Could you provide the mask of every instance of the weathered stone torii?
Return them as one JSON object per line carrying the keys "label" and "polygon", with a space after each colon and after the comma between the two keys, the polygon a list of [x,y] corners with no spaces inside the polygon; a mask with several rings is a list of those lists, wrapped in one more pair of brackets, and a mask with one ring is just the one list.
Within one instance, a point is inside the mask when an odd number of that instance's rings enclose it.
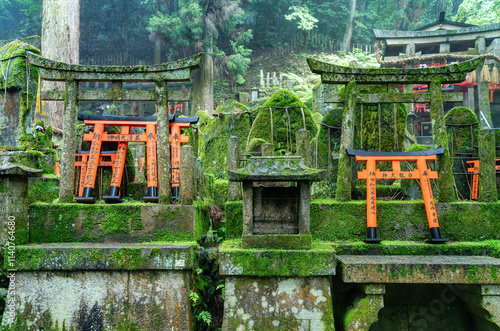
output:
{"label": "weathered stone torii", "polygon": [[[189,101],[190,97],[189,91],[168,91],[167,82],[189,81],[191,77],[191,71],[200,67],[204,54],[202,53],[180,60],[154,66],[87,66],[70,64],[48,60],[32,53],[28,53],[28,57],[31,64],[39,68],[41,78],[46,81],[65,81],[65,91],[42,91],[41,100],[64,100],[62,153],[61,158],[61,174],[59,202],[69,202],[73,201],[74,184],[76,133],[78,101],[152,101],[156,103],[157,129],[158,195],[160,203],[169,203],[171,199],[171,192],[170,188],[171,174],[168,110],[168,101]],[[155,90],[142,91],[123,90],[122,82],[155,82]],[[112,90],[79,90],[79,82],[112,82]]]}
{"label": "weathered stone torii", "polygon": [[[357,104],[398,103],[430,103],[430,113],[432,124],[433,145],[438,148],[444,147],[444,153],[436,159],[438,175],[437,185],[439,202],[450,202],[456,200],[451,167],[451,160],[448,146],[444,115],[443,102],[453,102],[462,101],[462,93],[442,93],[442,84],[460,82],[464,81],[467,73],[475,70],[481,60],[477,58],[458,64],[438,67],[402,69],[371,69],[346,67],[322,62],[314,59],[307,59],[310,68],[313,73],[321,74],[322,84],[346,84],[345,94],[338,94],[335,89],[330,88],[326,91],[324,101],[331,103],[344,103],[342,122],[341,144],[339,156],[336,199],[340,201],[349,201],[351,197],[351,174],[352,162],[346,151],[347,147],[352,150],[354,142],[354,130],[355,118],[354,114]],[[358,94],[356,88],[358,84],[384,84],[388,86],[387,93],[377,94]],[[427,93],[399,93],[398,84],[428,84],[429,88]]]}

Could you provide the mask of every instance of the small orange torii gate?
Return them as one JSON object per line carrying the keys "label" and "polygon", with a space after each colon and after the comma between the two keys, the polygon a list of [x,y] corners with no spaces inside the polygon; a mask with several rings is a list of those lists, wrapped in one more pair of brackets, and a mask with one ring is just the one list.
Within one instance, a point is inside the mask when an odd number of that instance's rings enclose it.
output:
{"label": "small orange torii gate", "polygon": [[[83,141],[92,141],[89,154],[82,163],[79,196],[76,201],[82,203],[94,203],[93,193],[98,166],[101,165],[97,161],[104,152],[100,152],[102,142],[118,142],[118,147],[114,159],[112,180],[110,186],[110,195],[102,197],[108,203],[121,202],[119,191],[125,165],[126,152],[129,142],[145,142],[147,159],[147,181],[148,193],[144,198],[144,202],[158,202],[158,193],[156,145],[156,120],[155,116],[145,117],[115,116],[99,116],[79,114],[78,118],[87,125],[94,126],[94,131],[84,135]],[[180,132],[181,128],[187,128],[198,121],[198,117],[191,117],[177,118],[173,115],[169,115],[172,174],[172,183],[173,198],[179,198],[180,156],[180,144],[189,142],[189,138]],[[104,126],[121,126],[120,133],[110,134],[104,132]],[[132,127],[145,127],[147,132],[140,134],[130,133]]]}
{"label": "small orange torii gate", "polygon": [[[376,180],[377,179],[420,179],[421,188],[431,236],[430,243],[443,243],[449,240],[441,238],[434,200],[430,183],[430,179],[437,179],[438,175],[436,171],[430,170],[427,166],[427,161],[432,161],[436,160],[436,155],[444,153],[444,148],[415,152],[402,152],[398,153],[388,152],[370,152],[350,149],[346,149],[348,155],[355,156],[355,160],[359,162],[366,162],[366,169],[358,172],[358,179],[367,179],[367,243],[378,243],[383,239],[377,238]],[[400,162],[405,161],[416,162],[417,169],[410,171],[401,171]],[[387,161],[392,162],[392,171],[381,171],[376,168],[376,162],[382,162]]]}
{"label": "small orange torii gate", "polygon": [[[475,200],[478,199],[478,194],[479,188],[478,190],[479,184],[479,160],[470,160],[472,161],[467,161],[467,163],[472,165],[472,167],[468,168],[467,171],[471,173],[473,173],[473,180],[471,194],[471,200]],[[496,171],[500,171],[500,164],[498,164],[494,166]],[[496,159],[496,162],[500,162],[500,159]]]}

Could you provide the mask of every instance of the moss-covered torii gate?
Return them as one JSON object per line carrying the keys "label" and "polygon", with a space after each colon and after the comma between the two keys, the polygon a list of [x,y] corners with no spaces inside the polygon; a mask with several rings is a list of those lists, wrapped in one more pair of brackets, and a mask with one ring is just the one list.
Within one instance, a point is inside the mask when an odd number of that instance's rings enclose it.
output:
{"label": "moss-covered torii gate", "polygon": [[[61,163],[61,173],[59,202],[72,202],[74,189],[75,154],[78,101],[154,101],[156,105],[157,126],[156,124],[157,140],[158,188],[159,203],[171,203],[171,171],[168,110],[168,101],[189,101],[190,97],[189,91],[168,91],[167,82],[174,82],[189,81],[191,77],[191,71],[200,67],[204,54],[201,53],[188,58],[155,66],[87,66],[70,64],[48,60],[29,52],[28,57],[31,64],[39,68],[41,79],[48,81],[65,81],[65,91],[42,91],[41,100],[49,100],[64,101],[63,132]],[[123,90],[122,82],[155,82],[155,90],[142,91]],[[79,82],[109,82],[113,82],[111,90],[79,90]]]}
{"label": "moss-covered torii gate", "polygon": [[[466,79],[466,74],[476,69],[481,59],[477,58],[462,63],[439,67],[407,69],[371,69],[344,67],[322,62],[314,59],[307,59],[310,68],[313,73],[321,74],[322,84],[346,84],[345,94],[338,94],[335,89],[329,89],[325,94],[325,103],[344,103],[342,122],[341,144],[339,155],[336,200],[348,202],[351,198],[351,185],[352,161],[346,152],[346,148],[353,149],[354,139],[355,110],[357,104],[402,103],[430,103],[430,113],[432,124],[433,143],[435,148],[444,148],[444,153],[436,158],[438,177],[437,184],[439,202],[451,202],[456,200],[444,116],[443,102],[461,102],[464,96],[460,93],[442,93],[442,84],[461,82]],[[387,86],[387,93],[375,94],[358,94],[356,88],[358,84],[383,84]],[[398,84],[428,84],[429,88],[427,93],[399,93]]]}

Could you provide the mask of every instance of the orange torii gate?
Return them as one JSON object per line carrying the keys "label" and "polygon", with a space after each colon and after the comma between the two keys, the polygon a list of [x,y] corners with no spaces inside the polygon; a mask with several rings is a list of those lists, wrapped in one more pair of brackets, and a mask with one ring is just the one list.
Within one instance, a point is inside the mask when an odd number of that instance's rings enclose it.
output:
{"label": "orange torii gate", "polygon": [[[85,177],[90,151],[76,151],[75,158],[75,167],[80,167],[79,190],[78,196],[83,196],[83,191],[85,184]],[[100,160],[98,164],[99,167],[103,167],[105,166],[110,167],[114,170],[115,160],[117,152],[115,151],[101,151],[99,156]],[[110,158],[110,160],[105,160],[105,158]]]}
{"label": "orange torii gate", "polygon": [[[436,160],[436,155],[444,153],[444,148],[430,150],[417,152],[402,152],[398,153],[386,152],[370,152],[350,149],[346,149],[348,155],[355,156],[355,160],[359,162],[366,162],[366,169],[358,172],[358,179],[367,179],[367,243],[378,243],[383,239],[377,238],[376,180],[377,179],[420,179],[421,188],[431,236],[430,243],[443,243],[449,240],[441,238],[434,200],[430,183],[430,179],[437,179],[438,175],[436,171],[430,170],[427,166],[427,161],[432,161]],[[401,171],[400,162],[405,161],[416,162],[417,169],[410,171]],[[382,162],[387,161],[392,162],[392,171],[381,171],[376,168],[376,162]]]}
{"label": "orange torii gate", "polygon": [[[93,192],[98,165],[96,161],[101,153],[101,145],[103,141],[112,142],[119,142],[114,163],[112,179],[110,186],[110,195],[103,197],[106,202],[122,202],[119,193],[123,173],[128,142],[146,142],[147,168],[147,181],[148,193],[144,198],[144,202],[158,202],[158,192],[156,148],[156,120],[155,116],[147,117],[113,116],[115,115],[101,116],[79,114],[78,118],[84,121],[86,125],[94,126],[94,131],[85,135],[83,140],[92,142],[88,159],[81,183],[84,183],[83,190],[80,186],[80,195],[75,201],[83,203],[94,203]],[[180,128],[187,128],[198,121],[198,117],[175,118],[173,114],[169,118],[171,154],[172,174],[172,183],[173,198],[178,198],[179,194],[180,159],[180,144],[189,142],[189,138],[180,132]],[[109,134],[103,131],[105,126],[118,126],[122,128],[119,134]],[[145,127],[147,132],[140,134],[131,134],[131,127]]]}
{"label": "orange torii gate", "polygon": [[[472,167],[467,169],[468,172],[473,173],[473,180],[471,194],[471,200],[475,200],[478,199],[479,176],[479,160],[470,160],[472,161],[467,161],[467,163],[472,165]],[[496,171],[500,171],[500,164],[498,164],[494,167]],[[496,162],[500,162],[500,159],[496,159]]]}

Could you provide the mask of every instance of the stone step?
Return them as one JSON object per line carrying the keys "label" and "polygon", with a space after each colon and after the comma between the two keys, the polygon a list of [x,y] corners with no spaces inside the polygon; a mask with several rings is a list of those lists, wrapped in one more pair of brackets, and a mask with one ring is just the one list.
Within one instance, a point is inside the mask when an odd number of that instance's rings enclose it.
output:
{"label": "stone step", "polygon": [[337,259],[343,281],[347,283],[416,283],[439,284],[500,284],[498,273],[500,266],[500,259],[483,256],[411,256],[407,255],[401,256],[345,255],[338,255]]}
{"label": "stone step", "polygon": [[172,244],[150,244],[90,243],[78,244],[42,245],[24,245],[16,246],[15,260],[9,260],[8,249],[5,255],[5,268],[20,271],[58,271],[65,270],[69,271],[78,270],[187,270],[192,268],[195,243],[178,245]]}

